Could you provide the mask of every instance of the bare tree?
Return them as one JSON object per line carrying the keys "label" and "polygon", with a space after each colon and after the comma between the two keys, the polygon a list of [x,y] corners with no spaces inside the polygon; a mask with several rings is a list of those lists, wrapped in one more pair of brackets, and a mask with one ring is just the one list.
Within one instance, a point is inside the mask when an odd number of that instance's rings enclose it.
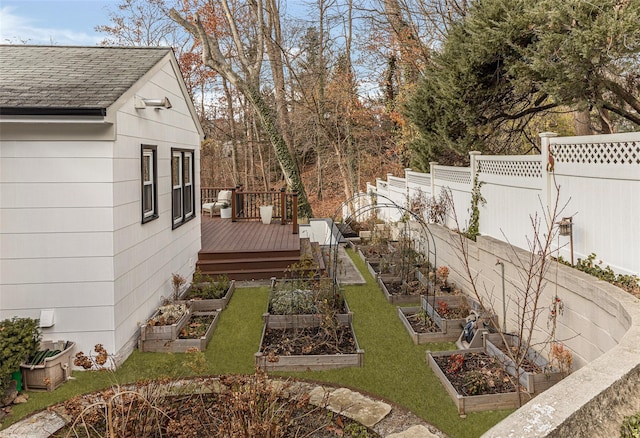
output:
{"label": "bare tree", "polygon": [[[260,73],[264,59],[265,38],[268,34],[268,27],[264,15],[265,7],[262,0],[250,2],[243,6],[241,11],[233,10],[227,0],[222,0],[220,4],[221,10],[216,10],[213,1],[206,7],[186,18],[173,8],[170,12],[170,16],[194,37],[200,41],[203,47],[203,63],[223,77],[245,97],[258,117],[269,138],[288,187],[298,193],[298,209],[301,216],[312,217],[312,212],[300,174],[286,141],[273,109],[264,97],[260,88]],[[222,23],[218,22],[218,15],[223,21],[234,48],[233,58],[225,57],[221,48],[219,33]],[[208,29],[201,18],[201,13],[208,13],[213,17],[207,23],[212,27]],[[241,15],[250,28],[241,33],[239,15]]]}
{"label": "bare tree", "polygon": [[[520,390],[520,371],[524,362],[528,359],[530,348],[545,349],[555,341],[555,319],[557,312],[553,316],[553,327],[550,333],[540,334],[541,320],[545,318],[544,313],[549,308],[542,303],[543,294],[548,283],[546,277],[550,268],[554,251],[553,242],[557,232],[556,224],[564,207],[559,207],[559,186],[555,184],[556,194],[553,204],[543,209],[543,214],[536,213],[530,216],[532,235],[528,240],[529,248],[525,255],[510,244],[509,263],[517,268],[518,281],[510,282],[513,292],[512,299],[516,307],[515,316],[515,330],[507,334],[503,329],[499,331],[501,339],[505,346],[511,346],[515,343],[514,348],[507,348],[505,354],[513,362],[516,374],[514,383],[518,390],[519,401],[522,405],[522,394]],[[484,314],[490,319],[490,325],[497,328],[499,325],[492,315],[497,315],[489,301],[490,294],[481,292],[478,285],[478,273],[474,273],[469,252],[469,240],[460,227],[453,200],[450,191],[444,191],[444,195],[457,232],[451,233],[453,247],[460,262],[474,298],[479,302]]]}
{"label": "bare tree", "polygon": [[112,11],[108,14],[111,24],[105,25],[99,25],[95,27],[96,31],[105,33],[109,35],[100,43],[104,45],[144,46],[149,47],[162,46],[181,47],[187,38],[177,25],[166,16],[167,4],[173,0],[120,0],[116,11]]}

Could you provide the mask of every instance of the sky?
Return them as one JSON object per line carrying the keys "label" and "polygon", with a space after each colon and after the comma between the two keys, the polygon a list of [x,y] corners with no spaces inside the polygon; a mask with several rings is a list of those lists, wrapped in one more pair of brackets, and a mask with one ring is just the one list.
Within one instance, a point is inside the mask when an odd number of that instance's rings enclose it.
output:
{"label": "sky", "polygon": [[[96,45],[105,38],[105,34],[96,32],[94,28],[98,25],[110,24],[109,13],[117,11],[117,6],[121,0],[0,0],[0,44],[64,45]],[[289,7],[295,12],[296,5],[303,2],[293,0],[289,2],[294,5]]]}
{"label": "sky", "polygon": [[98,25],[109,24],[109,12],[116,11],[119,0],[0,0],[0,44],[24,44],[59,45],[96,45],[106,36],[93,30]]}

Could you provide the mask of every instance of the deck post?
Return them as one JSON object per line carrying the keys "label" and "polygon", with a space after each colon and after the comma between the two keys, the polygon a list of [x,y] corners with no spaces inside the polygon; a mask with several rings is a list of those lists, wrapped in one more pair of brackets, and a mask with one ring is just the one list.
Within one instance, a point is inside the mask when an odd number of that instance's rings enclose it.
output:
{"label": "deck post", "polygon": [[285,225],[286,223],[286,188],[284,187],[280,189],[280,207],[281,225]]}
{"label": "deck post", "polygon": [[298,222],[297,218],[298,214],[298,194],[297,192],[293,192],[292,197],[292,218],[293,234],[298,234]]}
{"label": "deck post", "polygon": [[236,222],[236,188],[232,188],[231,191],[232,191],[231,202],[231,218],[232,222]]}

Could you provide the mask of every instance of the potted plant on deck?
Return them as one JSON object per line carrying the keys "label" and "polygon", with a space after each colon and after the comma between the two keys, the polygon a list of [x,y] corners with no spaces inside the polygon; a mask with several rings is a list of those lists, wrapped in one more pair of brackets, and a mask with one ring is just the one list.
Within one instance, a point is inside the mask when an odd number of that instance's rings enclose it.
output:
{"label": "potted plant on deck", "polygon": [[260,216],[263,224],[270,224],[273,216],[273,205],[262,205],[258,208],[260,208]]}
{"label": "potted plant on deck", "polygon": [[220,217],[223,219],[230,219],[232,215],[232,210],[230,204],[229,204],[225,202],[221,205],[220,210]]}

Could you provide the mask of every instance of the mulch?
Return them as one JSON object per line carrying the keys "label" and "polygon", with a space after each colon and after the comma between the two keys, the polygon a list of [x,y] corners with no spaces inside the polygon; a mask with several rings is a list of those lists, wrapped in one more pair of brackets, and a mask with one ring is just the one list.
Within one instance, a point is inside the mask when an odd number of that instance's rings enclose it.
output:
{"label": "mulch", "polygon": [[506,393],[513,392],[517,390],[514,384],[515,378],[508,373],[503,366],[497,359],[482,352],[453,354],[449,356],[434,356],[433,358],[450,382],[459,393],[465,396]]}
{"label": "mulch", "polygon": [[350,326],[338,326],[336,327],[320,327],[285,329],[266,329],[264,336],[261,350],[266,355],[284,356],[301,355],[351,354],[357,352],[355,337]]}

